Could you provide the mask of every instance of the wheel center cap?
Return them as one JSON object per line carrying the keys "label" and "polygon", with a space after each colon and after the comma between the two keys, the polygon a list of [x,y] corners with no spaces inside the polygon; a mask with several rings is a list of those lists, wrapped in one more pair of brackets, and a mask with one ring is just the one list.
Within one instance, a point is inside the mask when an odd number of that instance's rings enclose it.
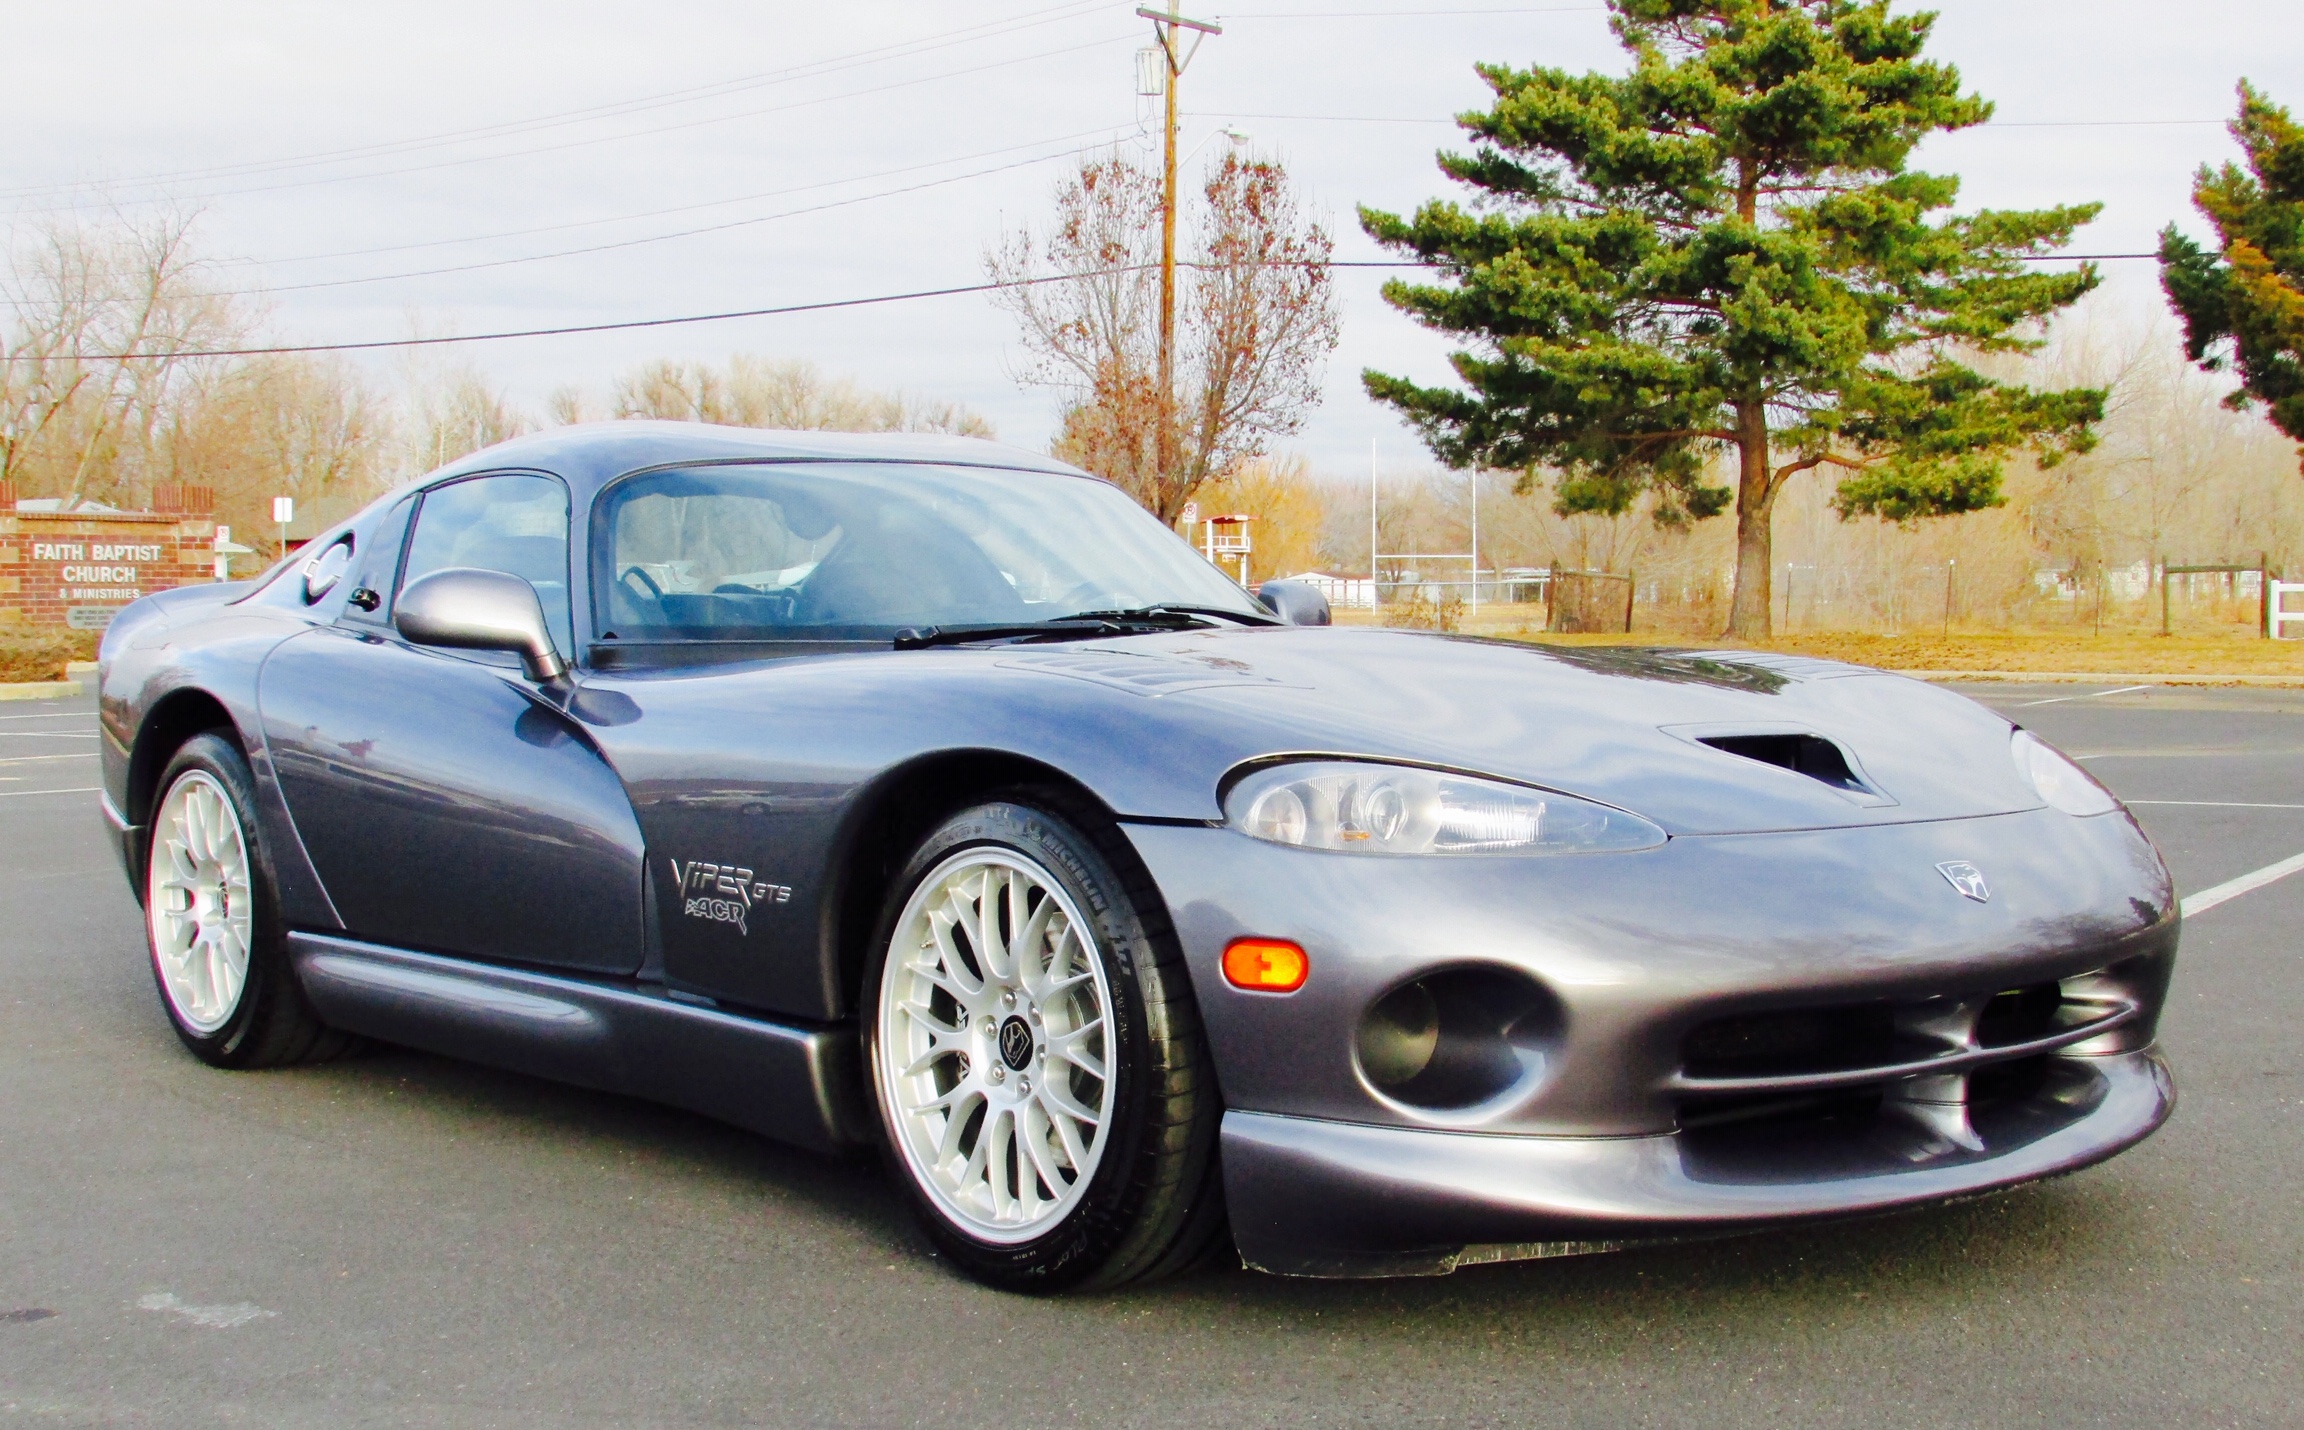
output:
{"label": "wheel center cap", "polygon": [[1002,1059],[1010,1069],[1021,1072],[1029,1066],[1034,1045],[1034,1036],[1027,1022],[1021,1016],[1011,1015],[1000,1024],[998,1035],[999,1051]]}

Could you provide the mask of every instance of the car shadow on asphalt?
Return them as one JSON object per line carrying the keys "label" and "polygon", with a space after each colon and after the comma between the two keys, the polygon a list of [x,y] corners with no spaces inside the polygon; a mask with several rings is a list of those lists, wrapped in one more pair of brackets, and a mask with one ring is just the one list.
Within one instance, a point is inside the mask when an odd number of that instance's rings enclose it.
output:
{"label": "car shadow on asphalt", "polygon": [[[1469,1267],[1447,1276],[1348,1281],[1279,1277],[1245,1269],[1221,1253],[1181,1276],[1112,1293],[1065,1298],[1064,1304],[1089,1314],[1123,1316],[1163,1307],[1168,1314],[1322,1316],[1329,1327],[1361,1321],[1371,1333],[1400,1317],[1472,1312],[1564,1328],[1662,1316],[1673,1319],[1790,1314],[1837,1300],[1881,1310],[2096,1274],[2133,1241],[2153,1239],[2160,1220],[2101,1176],[2083,1175],[1953,1204],[1829,1223],[1592,1255]],[[609,1148],[680,1190],[739,1203],[767,1197],[835,1240],[854,1242],[857,1275],[879,1268],[889,1253],[908,1254],[968,1292],[979,1292],[934,1255],[870,1150],[835,1157],[792,1148],[700,1115],[403,1049],[377,1048],[301,1075],[324,1078],[335,1096],[391,1102],[474,1137],[559,1147]]]}
{"label": "car shadow on asphalt", "polygon": [[[1354,1324],[1370,1334],[1387,1324],[1411,1328],[1454,1313],[1499,1317],[1523,1325],[1571,1329],[1611,1323],[1737,1321],[1813,1315],[1819,1305],[1841,1302],[1853,1309],[1923,1308],[2001,1294],[2006,1288],[2098,1279],[2137,1242],[2165,1239],[2160,1217],[2104,1186],[2069,1180],[2025,1187],[1967,1201],[1819,1224],[1586,1255],[1466,1267],[1446,1276],[1343,1281],[1268,1276],[1243,1269],[1205,1269],[1167,1291],[1215,1307],[1286,1317],[1319,1315],[1329,1327]],[[1115,1300],[1161,1295],[1154,1286]]]}

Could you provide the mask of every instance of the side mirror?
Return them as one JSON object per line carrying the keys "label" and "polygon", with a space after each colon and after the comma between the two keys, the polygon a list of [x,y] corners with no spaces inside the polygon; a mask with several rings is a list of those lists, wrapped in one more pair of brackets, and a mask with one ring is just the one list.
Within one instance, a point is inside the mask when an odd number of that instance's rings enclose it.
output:
{"label": "side mirror", "polygon": [[450,568],[430,573],[407,586],[401,593],[392,618],[399,633],[413,643],[449,648],[509,651],[519,655],[527,678],[540,683],[556,681],[567,673],[567,663],[553,645],[538,596],[530,582],[508,573],[474,568]]}
{"label": "side mirror", "polygon": [[1305,582],[1286,580],[1273,580],[1262,583],[1256,594],[1259,602],[1287,624],[1307,626],[1326,626],[1331,624],[1331,609],[1326,597],[1315,587]]}

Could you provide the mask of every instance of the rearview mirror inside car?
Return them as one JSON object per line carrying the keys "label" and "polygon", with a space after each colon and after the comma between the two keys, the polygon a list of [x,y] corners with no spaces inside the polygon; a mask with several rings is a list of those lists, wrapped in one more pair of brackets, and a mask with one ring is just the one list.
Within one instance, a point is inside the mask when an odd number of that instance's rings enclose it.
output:
{"label": "rearview mirror inside car", "polygon": [[560,680],[569,667],[552,642],[538,595],[528,580],[503,572],[473,568],[448,568],[425,575],[402,590],[392,618],[400,634],[413,643],[449,648],[508,651],[519,655],[527,678],[540,683]]}

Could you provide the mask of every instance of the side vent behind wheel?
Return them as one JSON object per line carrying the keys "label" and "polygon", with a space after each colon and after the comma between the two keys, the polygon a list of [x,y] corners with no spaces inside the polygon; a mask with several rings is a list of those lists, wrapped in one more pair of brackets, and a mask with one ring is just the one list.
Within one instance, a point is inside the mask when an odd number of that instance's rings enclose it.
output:
{"label": "side vent behind wheel", "polygon": [[1699,743],[1723,752],[1796,772],[1841,790],[1861,794],[1875,793],[1853,772],[1843,751],[1833,742],[1811,734],[1712,735],[1698,737]]}

